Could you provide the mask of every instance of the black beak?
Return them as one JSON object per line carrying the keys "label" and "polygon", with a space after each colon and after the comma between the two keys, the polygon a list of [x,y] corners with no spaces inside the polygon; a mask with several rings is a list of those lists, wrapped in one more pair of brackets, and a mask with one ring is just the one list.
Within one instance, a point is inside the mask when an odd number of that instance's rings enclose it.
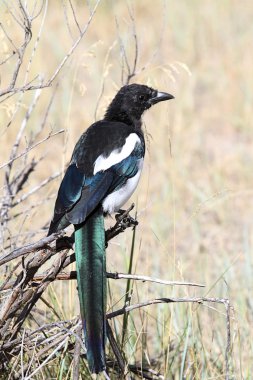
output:
{"label": "black beak", "polygon": [[162,92],[157,91],[155,94],[155,96],[150,99],[149,102],[152,106],[153,105],[159,102],[168,100],[173,99],[174,99],[174,96],[168,93]]}

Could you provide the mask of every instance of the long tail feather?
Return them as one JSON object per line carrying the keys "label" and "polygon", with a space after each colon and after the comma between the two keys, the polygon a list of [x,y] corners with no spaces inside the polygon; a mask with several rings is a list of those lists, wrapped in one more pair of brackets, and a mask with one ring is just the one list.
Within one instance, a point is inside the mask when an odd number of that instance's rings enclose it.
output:
{"label": "long tail feather", "polygon": [[81,313],[84,329],[87,352],[87,359],[91,373],[99,373],[105,370],[105,356],[106,324],[105,318],[106,308],[106,267],[105,244],[104,221],[102,209],[98,209],[88,217],[84,224],[76,226],[75,235],[75,248],[77,272],[78,289]]}

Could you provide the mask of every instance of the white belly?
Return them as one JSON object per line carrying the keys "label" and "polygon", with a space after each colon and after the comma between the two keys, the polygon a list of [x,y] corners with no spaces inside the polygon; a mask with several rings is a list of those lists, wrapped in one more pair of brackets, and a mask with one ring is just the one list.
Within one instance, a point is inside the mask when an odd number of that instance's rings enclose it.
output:
{"label": "white belly", "polygon": [[139,169],[136,175],[133,177],[127,180],[126,184],[123,187],[107,196],[102,203],[104,212],[111,214],[118,211],[127,201],[130,198],[137,186],[139,181],[142,169],[143,164],[143,160],[144,159],[140,160]]}

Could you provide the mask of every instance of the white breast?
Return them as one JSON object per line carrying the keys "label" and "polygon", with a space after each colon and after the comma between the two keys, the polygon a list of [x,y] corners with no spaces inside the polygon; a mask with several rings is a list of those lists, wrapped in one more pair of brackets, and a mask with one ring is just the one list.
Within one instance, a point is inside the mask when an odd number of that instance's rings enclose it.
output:
{"label": "white breast", "polygon": [[111,214],[119,210],[127,201],[130,198],[137,186],[139,181],[143,165],[143,159],[139,159],[139,169],[136,175],[133,177],[127,180],[126,184],[123,187],[107,196],[102,203],[104,212]]}
{"label": "white breast", "polygon": [[93,174],[95,175],[96,173],[100,171],[104,171],[108,169],[112,166],[120,162],[129,156],[134,149],[137,142],[141,143],[140,139],[136,133],[132,133],[126,138],[125,143],[122,148],[112,151],[108,157],[103,156],[105,155],[100,155],[96,160],[94,164],[94,170]]}

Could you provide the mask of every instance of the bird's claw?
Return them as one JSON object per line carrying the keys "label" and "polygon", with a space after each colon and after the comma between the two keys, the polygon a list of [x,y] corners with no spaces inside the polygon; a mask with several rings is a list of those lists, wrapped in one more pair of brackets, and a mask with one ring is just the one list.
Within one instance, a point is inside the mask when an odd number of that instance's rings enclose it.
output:
{"label": "bird's claw", "polygon": [[125,230],[125,229],[133,226],[134,227],[138,225],[138,221],[129,215],[129,213],[133,207],[131,205],[131,208],[127,210],[122,210],[121,208],[115,216],[116,221],[119,226],[121,227],[122,231]]}
{"label": "bird's claw", "polygon": [[129,215],[130,211],[134,208],[134,204],[133,204],[126,210],[124,210],[120,209],[115,216],[116,222],[114,226],[108,229],[105,233],[106,242],[105,245],[107,249],[108,243],[108,241],[112,239],[114,237],[123,232],[128,228],[133,227],[133,229],[138,225],[138,221]]}

